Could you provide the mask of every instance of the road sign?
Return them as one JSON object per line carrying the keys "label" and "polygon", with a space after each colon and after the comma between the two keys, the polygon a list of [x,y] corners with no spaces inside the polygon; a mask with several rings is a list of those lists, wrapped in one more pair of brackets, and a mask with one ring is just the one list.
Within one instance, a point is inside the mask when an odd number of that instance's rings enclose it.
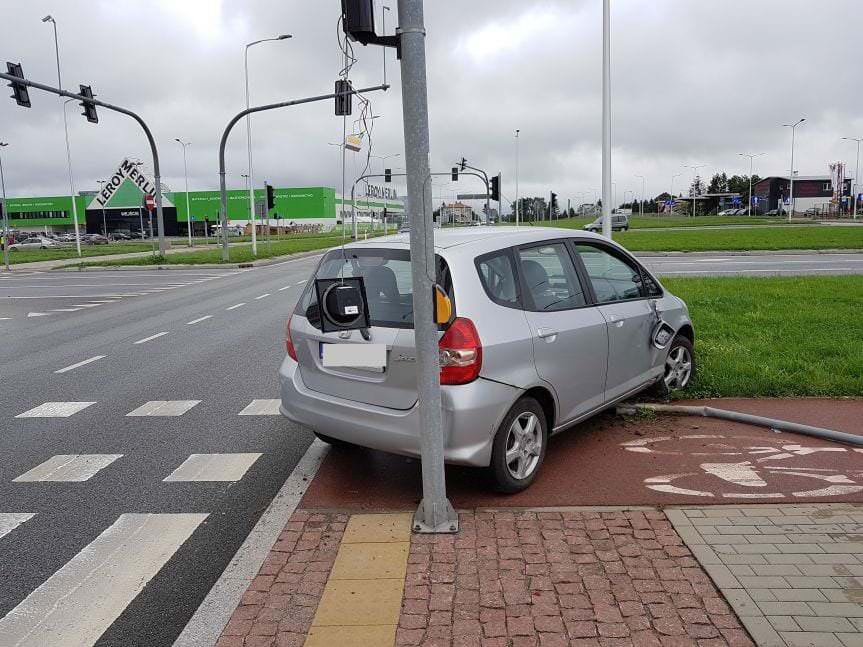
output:
{"label": "road sign", "polygon": [[147,195],[144,199],[144,204],[145,208],[149,211],[153,211],[156,207],[155,198],[151,195]]}
{"label": "road sign", "polygon": [[485,200],[488,196],[484,193],[482,194],[458,194],[457,197],[458,200]]}
{"label": "road sign", "polygon": [[255,200],[255,213],[257,217],[262,219],[267,217],[267,213],[266,202],[262,200]]}

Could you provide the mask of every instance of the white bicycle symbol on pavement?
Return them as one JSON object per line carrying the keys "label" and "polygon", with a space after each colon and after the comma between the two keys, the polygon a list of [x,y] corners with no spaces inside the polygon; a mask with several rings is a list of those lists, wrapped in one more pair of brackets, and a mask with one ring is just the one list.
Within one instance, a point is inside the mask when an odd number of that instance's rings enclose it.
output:
{"label": "white bicycle symbol on pavement", "polygon": [[[690,434],[676,437],[664,436],[629,441],[621,444],[624,449],[635,453],[713,457],[718,456],[753,457],[735,462],[706,462],[698,464],[699,470],[650,477],[644,480],[646,487],[655,491],[688,496],[757,499],[780,499],[788,496],[800,498],[848,495],[863,491],[863,471],[853,470],[847,473],[832,468],[788,467],[775,464],[775,462],[801,456],[863,453],[863,449],[830,446],[808,447],[780,440],[774,445],[766,445],[763,437],[751,438],[761,444],[739,448],[727,443],[728,437],[714,434]],[[772,489],[768,482],[778,476],[810,478],[818,482],[817,487],[789,492]],[[745,490],[715,492],[683,486],[693,478],[701,481],[706,474],[725,484],[729,484]],[[696,440],[703,446],[700,451],[684,451],[664,448],[663,442]]]}

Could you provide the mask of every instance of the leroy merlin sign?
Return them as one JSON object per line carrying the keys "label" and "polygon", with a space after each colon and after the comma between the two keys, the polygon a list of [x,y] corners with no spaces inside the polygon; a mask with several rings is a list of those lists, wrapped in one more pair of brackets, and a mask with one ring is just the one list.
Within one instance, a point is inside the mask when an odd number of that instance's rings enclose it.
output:
{"label": "leroy merlin sign", "polygon": [[103,188],[95,197],[88,208],[92,209],[107,208],[136,208],[142,205],[143,196],[155,194],[155,182],[139,169],[139,165],[125,158],[106,182]]}

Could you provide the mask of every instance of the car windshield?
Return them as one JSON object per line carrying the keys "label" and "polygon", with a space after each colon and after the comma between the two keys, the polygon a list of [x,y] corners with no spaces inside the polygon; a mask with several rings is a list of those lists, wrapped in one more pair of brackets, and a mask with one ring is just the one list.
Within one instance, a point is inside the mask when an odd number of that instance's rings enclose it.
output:
{"label": "car windshield", "polygon": [[[413,328],[413,295],[410,258],[408,250],[379,248],[375,249],[340,249],[329,252],[322,261],[314,278],[363,277],[372,326],[403,328]],[[318,326],[320,315],[317,308],[317,297],[313,281],[309,281],[297,307],[298,313],[307,317],[312,325]],[[437,280],[447,291],[452,299],[452,286],[448,268],[444,260],[438,257]]]}

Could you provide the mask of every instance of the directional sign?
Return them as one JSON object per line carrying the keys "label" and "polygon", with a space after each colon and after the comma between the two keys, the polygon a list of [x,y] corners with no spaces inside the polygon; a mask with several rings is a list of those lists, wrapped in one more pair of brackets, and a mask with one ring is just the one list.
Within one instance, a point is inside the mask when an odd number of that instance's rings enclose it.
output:
{"label": "directional sign", "polygon": [[485,200],[488,196],[484,193],[482,194],[458,194],[457,197],[458,200]]}
{"label": "directional sign", "polygon": [[267,213],[266,202],[262,200],[255,200],[255,213],[257,218],[263,219],[267,217]]}
{"label": "directional sign", "polygon": [[156,205],[154,197],[151,195],[146,195],[144,199],[144,204],[145,208],[149,211],[153,211],[155,209]]}

